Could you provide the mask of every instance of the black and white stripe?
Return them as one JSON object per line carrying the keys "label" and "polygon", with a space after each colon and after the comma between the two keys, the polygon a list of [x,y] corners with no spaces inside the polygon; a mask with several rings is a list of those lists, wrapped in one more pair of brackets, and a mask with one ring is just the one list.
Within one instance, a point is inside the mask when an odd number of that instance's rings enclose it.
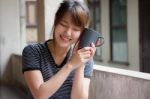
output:
{"label": "black and white stripe", "polygon": [[[23,69],[22,67],[23,74],[25,71],[34,70],[40,70],[42,74],[44,81],[46,81],[48,80],[59,71],[62,66],[64,66],[64,64],[66,64],[69,53],[66,57],[60,66],[60,68],[57,68],[58,67],[56,63],[55,63],[50,51],[48,48],[47,43],[48,41],[44,42],[46,43],[36,44],[31,44],[25,47],[22,53],[22,63]],[[73,75],[74,73],[72,72],[68,77],[66,80],[56,93],[51,97],[48,99],[70,99],[71,90],[72,86],[72,81]],[[91,77],[93,69],[93,63],[94,62],[90,61],[85,65],[87,65],[85,69],[84,75],[89,78]],[[29,98],[32,99],[34,98]],[[30,97],[32,97],[31,95]]]}

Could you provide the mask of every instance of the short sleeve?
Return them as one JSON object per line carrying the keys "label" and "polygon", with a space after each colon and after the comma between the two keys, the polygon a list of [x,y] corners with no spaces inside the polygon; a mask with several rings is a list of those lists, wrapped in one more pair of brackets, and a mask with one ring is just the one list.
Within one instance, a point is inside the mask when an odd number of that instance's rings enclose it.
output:
{"label": "short sleeve", "polygon": [[35,45],[30,45],[26,46],[23,50],[22,55],[22,70],[23,74],[25,71],[34,70],[39,70],[40,68],[40,56],[38,52],[38,50]]}
{"label": "short sleeve", "polygon": [[94,64],[93,59],[91,60],[89,60],[86,64],[84,71],[84,77],[87,78],[91,78],[93,71],[93,66]]}

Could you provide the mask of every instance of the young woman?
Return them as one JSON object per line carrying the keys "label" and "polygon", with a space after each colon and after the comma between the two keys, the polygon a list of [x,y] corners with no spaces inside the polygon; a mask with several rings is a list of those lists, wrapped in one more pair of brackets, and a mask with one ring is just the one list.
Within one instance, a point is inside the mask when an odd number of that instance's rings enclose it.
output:
{"label": "young woman", "polygon": [[93,57],[95,53],[96,49],[94,45],[95,44],[91,44],[91,47],[85,47],[81,49],[78,49],[78,43],[77,43],[81,34],[85,27],[88,27],[89,23],[89,12],[87,7],[82,3],[76,0],[64,0],[60,5],[57,12],[56,12],[53,29],[52,31],[53,33],[53,39],[48,40],[44,43],[32,44],[25,47],[22,54],[23,58],[23,73],[28,86],[30,90],[28,97],[28,99],[88,99],[88,95],[90,80],[91,74],[92,76],[93,66]]}

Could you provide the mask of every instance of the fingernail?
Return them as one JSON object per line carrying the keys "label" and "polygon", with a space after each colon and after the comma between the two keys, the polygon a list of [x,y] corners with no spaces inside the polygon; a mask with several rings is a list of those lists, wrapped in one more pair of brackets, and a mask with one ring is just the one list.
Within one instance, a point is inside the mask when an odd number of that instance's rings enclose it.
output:
{"label": "fingernail", "polygon": [[94,43],[92,41],[92,46],[94,46]]}

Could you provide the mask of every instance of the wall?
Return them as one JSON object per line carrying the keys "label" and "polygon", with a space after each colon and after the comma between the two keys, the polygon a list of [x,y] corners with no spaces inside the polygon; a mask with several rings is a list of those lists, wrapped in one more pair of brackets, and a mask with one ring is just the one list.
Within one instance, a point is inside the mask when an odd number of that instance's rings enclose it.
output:
{"label": "wall", "polygon": [[93,76],[91,79],[90,92],[89,99],[149,99],[150,95],[150,74],[143,73],[132,71],[119,69],[115,68],[99,66],[95,66],[98,68],[95,68],[93,75]]}
{"label": "wall", "polygon": [[21,37],[20,30],[21,32],[20,25],[20,17],[19,4],[19,0],[1,0],[0,3],[0,32],[1,36],[0,47],[1,45],[0,53],[1,51],[0,60],[0,69],[1,77],[3,80],[4,81],[9,82],[9,81],[11,78],[11,73],[12,73],[11,69],[12,69],[10,61],[10,57],[12,53],[20,53],[21,51]]}
{"label": "wall", "polygon": [[139,59],[140,55],[139,57],[140,54],[139,49],[140,51],[139,43],[140,45],[139,40],[140,42],[139,37],[139,13],[137,12],[139,12],[138,8],[139,10],[138,5],[138,0],[128,0],[128,10],[127,8],[128,14],[128,18],[127,16],[128,20],[127,22],[128,24],[128,47],[129,51],[128,49],[129,61],[131,71],[132,70],[139,70],[140,68],[140,59],[139,61],[140,57]]}

